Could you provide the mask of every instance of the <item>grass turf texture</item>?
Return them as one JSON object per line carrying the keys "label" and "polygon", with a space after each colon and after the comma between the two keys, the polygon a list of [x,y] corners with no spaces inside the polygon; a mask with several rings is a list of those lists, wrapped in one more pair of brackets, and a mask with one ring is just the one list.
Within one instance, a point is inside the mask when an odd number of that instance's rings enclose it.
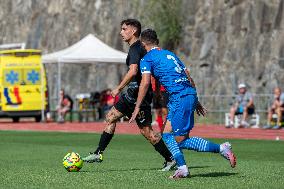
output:
{"label": "grass turf texture", "polygon": [[[0,165],[1,169],[0,180],[0,188],[172,188],[267,188],[282,188],[284,185],[284,141],[278,141],[234,140],[230,140],[238,159],[237,168],[232,169],[227,161],[217,154],[192,152],[185,150],[185,156],[191,171],[191,178],[175,181],[167,179],[172,172],[162,172],[158,171],[162,166],[163,159],[155,152],[153,148],[142,136],[122,135],[116,135],[106,151],[104,155],[104,162],[100,164],[85,164],[80,172],[71,173],[66,171],[62,164],[62,159],[67,153],[72,151],[77,152],[82,156],[86,155],[89,151],[95,147],[98,142],[100,135],[96,134],[74,133],[30,132],[0,131],[0,142],[1,158]],[[213,139],[214,142],[220,143],[226,140]]]}

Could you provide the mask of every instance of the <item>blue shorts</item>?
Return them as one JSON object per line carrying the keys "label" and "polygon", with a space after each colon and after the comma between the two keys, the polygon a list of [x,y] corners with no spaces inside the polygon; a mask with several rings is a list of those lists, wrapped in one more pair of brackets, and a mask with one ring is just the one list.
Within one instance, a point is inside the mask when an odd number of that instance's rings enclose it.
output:
{"label": "blue shorts", "polygon": [[198,97],[195,95],[188,94],[188,95],[172,97],[168,105],[169,112],[168,115],[167,119],[171,122],[172,127],[172,131],[175,137],[176,136],[183,136],[189,133],[190,131],[194,126],[194,112],[196,108],[196,105],[198,101]]}

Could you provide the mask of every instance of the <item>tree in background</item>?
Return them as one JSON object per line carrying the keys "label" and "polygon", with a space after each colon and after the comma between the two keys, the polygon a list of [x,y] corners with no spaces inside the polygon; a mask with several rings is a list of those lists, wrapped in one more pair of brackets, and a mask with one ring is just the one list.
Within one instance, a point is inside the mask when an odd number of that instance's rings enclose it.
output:
{"label": "tree in background", "polygon": [[182,0],[158,0],[140,1],[138,0],[133,2],[137,8],[138,12],[138,16],[141,21],[143,26],[150,27],[156,30],[157,33],[160,40],[160,43],[162,47],[171,51],[175,51],[175,50],[179,43],[181,39],[182,30],[181,23],[183,19],[183,15],[181,15],[181,8]]}

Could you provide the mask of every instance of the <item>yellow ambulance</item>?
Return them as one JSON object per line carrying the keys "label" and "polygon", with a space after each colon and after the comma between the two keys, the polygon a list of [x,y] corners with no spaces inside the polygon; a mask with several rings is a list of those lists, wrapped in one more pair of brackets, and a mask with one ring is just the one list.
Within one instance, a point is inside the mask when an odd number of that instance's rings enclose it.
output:
{"label": "yellow ambulance", "polygon": [[19,122],[20,117],[34,117],[37,122],[41,121],[42,113],[45,113],[48,109],[48,93],[47,84],[44,67],[41,61],[41,51],[33,49],[16,49],[14,50],[6,50],[0,51],[0,117],[5,117],[12,118],[14,122]]}

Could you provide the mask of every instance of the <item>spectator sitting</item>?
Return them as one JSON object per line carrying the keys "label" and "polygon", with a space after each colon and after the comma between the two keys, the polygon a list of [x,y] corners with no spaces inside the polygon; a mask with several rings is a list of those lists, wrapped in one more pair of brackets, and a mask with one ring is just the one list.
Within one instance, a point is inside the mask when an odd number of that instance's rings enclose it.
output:
{"label": "spectator sitting", "polygon": [[235,104],[231,107],[230,112],[230,125],[225,127],[233,127],[234,125],[234,119],[235,115],[239,115],[242,114],[241,125],[241,126],[246,127],[250,126],[246,120],[248,116],[249,115],[253,114],[255,110],[254,105],[253,99],[253,95],[249,92],[247,92],[246,85],[242,83],[238,85],[239,91],[239,93],[236,99],[236,100]]}
{"label": "spectator sitting", "polygon": [[118,96],[114,97],[116,98],[112,97],[111,93],[111,89],[108,89],[102,92],[102,104],[103,114],[106,115],[106,114],[113,106],[118,99]]}
{"label": "spectator sitting", "polygon": [[276,125],[271,129],[280,129],[281,127],[281,122],[283,118],[284,106],[284,93],[281,93],[281,89],[278,87],[277,86],[274,90],[274,98],[273,102],[271,106],[268,110],[268,114],[267,119],[268,122],[266,126],[263,127],[263,129],[267,129],[271,128],[271,124],[273,116],[273,114],[277,114],[277,120]]}
{"label": "spectator sitting", "polygon": [[65,94],[64,90],[62,89],[60,90],[60,94],[59,105],[57,107],[58,116],[58,120],[56,120],[60,123],[64,123],[65,119],[65,116],[67,112],[71,112],[73,107],[73,101],[69,95]]}
{"label": "spectator sitting", "polygon": [[93,92],[91,93],[90,102],[93,109],[97,109],[97,111],[99,115],[98,114],[98,119],[102,119],[103,117],[101,107],[100,100],[101,102],[101,94],[98,92]]}

